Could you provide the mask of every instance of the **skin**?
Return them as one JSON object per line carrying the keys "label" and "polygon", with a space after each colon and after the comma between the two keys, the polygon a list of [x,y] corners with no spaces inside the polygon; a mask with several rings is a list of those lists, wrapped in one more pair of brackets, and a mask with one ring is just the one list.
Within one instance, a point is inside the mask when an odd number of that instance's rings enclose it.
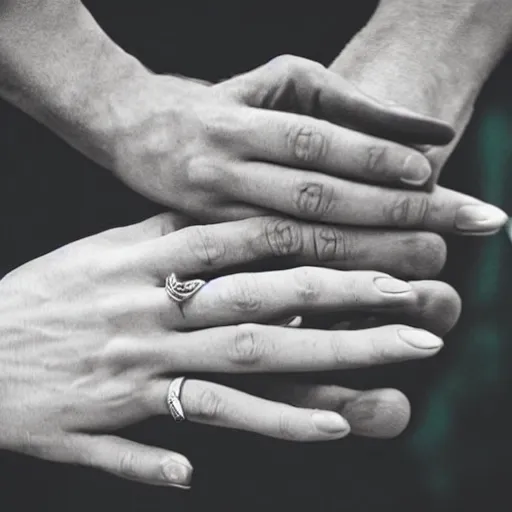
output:
{"label": "skin", "polygon": [[[1,95],[46,125],[140,193],[206,221],[240,219],[275,211],[312,222],[466,233],[493,233],[506,221],[503,212],[461,194],[439,188],[432,193],[393,189],[349,181],[353,178],[389,185],[421,186],[429,179],[430,168],[421,152],[406,144],[445,144],[453,135],[446,125],[370,99],[317,64],[291,57],[280,58],[257,70],[214,86],[152,74],[105,36],[79,2],[1,2],[0,52],[3,68]],[[137,228],[97,237],[98,247],[80,258],[72,245],[5,278],[5,387],[13,390],[6,407],[12,427],[7,433],[4,446],[55,460],[87,464],[145,482],[188,486],[191,472],[186,458],[105,435],[107,431],[154,414],[166,414],[162,400],[168,384],[167,372],[208,371],[241,372],[240,361],[223,358],[231,345],[243,360],[243,368],[263,372],[331,369],[383,362],[369,350],[377,343],[396,341],[396,327],[388,325],[370,330],[330,334],[253,324],[237,329],[229,323],[268,321],[270,309],[285,316],[310,310],[327,311],[344,302],[327,286],[334,281],[334,270],[302,269],[279,275],[285,283],[303,282],[298,296],[278,295],[271,275],[240,276],[212,281],[194,300],[204,301],[201,307],[169,316],[169,304],[161,289],[162,278],[171,270],[168,253],[139,241]],[[309,259],[329,266],[383,269],[398,274],[414,274],[419,256],[409,250],[438,239],[435,235],[370,231],[274,219],[272,234],[259,230],[256,240],[285,240],[278,250],[296,263]],[[312,411],[291,409],[242,394],[215,383],[188,379],[182,395],[189,419],[235,428],[252,428],[263,434],[300,440],[326,439],[314,424]],[[338,438],[348,433],[347,419],[354,432],[381,437],[393,436],[404,428],[410,411],[406,399],[396,391],[378,390],[366,393],[329,386],[278,384],[263,383],[265,395],[303,407],[333,409],[346,415],[343,429],[326,437]],[[441,302],[458,316],[458,298],[446,285],[414,282],[405,302],[386,310],[438,333],[452,321],[438,322]],[[190,243],[208,249],[189,270],[191,276],[220,264],[243,263],[228,259],[242,247],[254,251],[254,242],[237,239],[237,251],[207,244],[214,237],[200,227]],[[125,283],[140,291],[126,307],[141,320],[134,326],[116,295]],[[402,345],[378,351],[397,360],[434,354],[440,347],[404,354]],[[318,349],[341,340],[353,340],[341,357]],[[33,405],[33,389],[42,382],[55,384],[60,396],[53,395],[50,384]],[[277,338],[285,350],[293,344],[293,357],[282,360],[274,352]],[[173,271],[196,262],[197,251],[171,265]],[[394,250],[406,252],[411,266],[393,263]],[[207,369],[200,363],[211,344],[216,357]],[[364,290],[370,275],[360,273],[351,285]],[[85,383],[85,397],[71,396],[77,382]],[[222,299],[226,302],[222,318],[210,305]],[[109,318],[114,334],[101,323],[86,324],[95,318]],[[72,279],[81,273],[95,277],[94,284]],[[152,336],[136,331],[146,317]],[[78,360],[68,357],[71,342],[77,343]],[[35,345],[32,332],[44,333],[46,342]],[[36,283],[42,274],[48,278],[34,290],[23,283]],[[267,242],[271,250],[262,250],[258,258],[275,254],[275,246]],[[436,242],[434,264],[439,263],[442,243]],[[366,297],[362,302],[373,314],[376,304]],[[26,374],[41,376],[35,383],[19,377]],[[261,288],[261,301],[254,303],[254,287]],[[102,383],[111,402],[99,399]],[[384,239],[390,244],[386,251],[376,251]],[[54,326],[52,315],[69,320]],[[178,342],[165,352],[170,335]],[[165,267],[153,256],[165,253]],[[273,190],[289,191],[289,196],[273,195]],[[257,411],[267,411],[265,418],[250,416]],[[189,334],[180,331],[188,327],[202,329]],[[207,294],[218,284],[220,296]],[[54,353],[55,337],[64,344]],[[118,242],[123,251],[108,252]],[[63,284],[51,290],[48,282]],[[319,292],[314,289],[320,283],[327,285]],[[105,302],[96,300],[103,289]],[[75,408],[58,407],[63,401]],[[41,367],[42,360],[56,363]]]}
{"label": "skin", "polygon": [[368,23],[343,50],[330,67],[332,71],[348,79],[367,93],[383,101],[394,102],[419,112],[440,118],[451,124],[456,129],[456,136],[448,146],[436,148],[427,146],[421,149],[431,163],[433,171],[432,177],[428,184],[432,187],[470,120],[474,104],[488,77],[510,47],[512,32],[512,13],[509,0],[416,0],[412,2],[405,0],[381,0],[376,11]]}
{"label": "skin", "polygon": [[[111,41],[80,2],[73,0],[10,2],[0,2],[0,60],[3,69],[0,95],[33,116],[92,159],[108,169],[135,190],[154,200],[207,222],[241,219],[275,211],[309,220],[341,224],[373,225],[373,216],[366,211],[369,200],[385,191],[381,186],[356,184],[350,178],[390,185],[422,186],[431,177],[430,165],[420,151],[405,144],[447,144],[454,134],[448,125],[366,97],[337,74],[327,70],[319,64],[295,57],[280,57],[256,70],[212,86],[176,77],[155,75]],[[391,227],[412,225],[431,230],[425,206],[426,197],[403,190],[398,198],[398,215],[392,214],[383,225]],[[479,209],[462,231],[491,233],[505,222],[504,213],[490,207]],[[347,197],[351,199],[349,213],[335,205]],[[402,211],[411,211],[411,219],[401,219]],[[289,191],[292,197],[283,197],[283,191]]]}
{"label": "skin", "polygon": [[[259,382],[252,389],[266,398],[193,377],[194,373],[248,374],[345,369],[430,357],[442,348],[442,339],[424,329],[407,326],[418,323],[442,334],[456,322],[460,308],[457,294],[447,285],[434,281],[404,282],[378,271],[346,271],[308,266],[262,273],[240,273],[212,279],[181,307],[168,299],[162,282],[171,269],[181,275],[202,275],[265,258],[278,258],[281,254],[273,232],[276,218],[264,218],[206,226],[184,227],[183,219],[167,213],[133,226],[111,230],[74,243],[16,269],[0,282],[0,348],[2,401],[0,447],[51,460],[92,466],[128,478],[157,485],[189,486],[193,468],[185,457],[167,450],[141,445],[108,433],[155,415],[169,414],[165,401],[170,375],[190,375],[183,387],[181,399],[187,419],[212,425],[245,430],[293,441],[325,441],[343,438],[350,432],[377,437],[392,437],[404,429],[409,417],[409,403],[397,390],[356,391],[339,387],[301,384],[286,380]],[[405,322],[367,329],[330,331],[265,325],[305,311],[346,313],[355,311],[397,316]],[[428,310],[437,317],[442,309],[449,311],[450,325],[441,326],[429,320]],[[315,262],[316,252],[309,248],[300,257]],[[311,228],[297,224],[297,231]],[[396,256],[405,249],[397,245]]]}

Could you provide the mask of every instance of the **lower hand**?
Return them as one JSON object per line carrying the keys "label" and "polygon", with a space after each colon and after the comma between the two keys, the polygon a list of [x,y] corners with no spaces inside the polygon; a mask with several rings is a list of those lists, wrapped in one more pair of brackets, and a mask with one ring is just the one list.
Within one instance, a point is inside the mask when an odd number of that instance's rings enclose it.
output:
{"label": "lower hand", "polygon": [[[271,322],[306,311],[413,311],[423,290],[378,272],[360,271],[348,272],[310,267],[255,274],[236,274],[212,280],[180,308],[169,299],[162,286],[165,276],[174,271],[182,276],[202,274],[276,255],[276,237],[269,228],[276,225],[273,219],[253,219],[229,224],[179,229],[181,220],[166,214],[134,226],[113,230],[79,241],[20,267],[1,280],[0,331],[0,384],[2,388],[0,447],[52,460],[88,465],[151,484],[188,486],[192,468],[185,457],[163,449],[140,445],[107,433],[154,415],[169,414],[165,400],[171,375],[191,375],[185,382],[181,398],[187,419],[299,441],[335,440],[346,436],[350,430],[348,420],[332,410],[324,394],[295,407],[192,377],[196,373],[268,373],[352,368],[433,356],[443,346],[440,338],[423,330],[395,324],[359,331],[330,331],[293,329],[254,322]],[[350,406],[366,395],[338,388],[339,403],[345,403],[350,417]],[[316,251],[306,247],[302,257],[316,261]],[[368,395],[389,403],[389,393]],[[359,420],[353,413],[355,431]]]}

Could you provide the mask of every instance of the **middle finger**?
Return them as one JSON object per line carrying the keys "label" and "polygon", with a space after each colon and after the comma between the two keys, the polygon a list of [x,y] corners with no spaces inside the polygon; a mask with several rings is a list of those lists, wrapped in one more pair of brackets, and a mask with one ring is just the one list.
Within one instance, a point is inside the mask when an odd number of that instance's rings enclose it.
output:
{"label": "middle finger", "polygon": [[146,363],[156,374],[200,372],[235,373],[303,372],[349,369],[434,356],[443,346],[442,340],[430,332],[401,325],[393,325],[355,331],[327,331],[308,329],[299,329],[251,324],[245,324],[237,326],[218,327],[187,333],[172,333],[172,337],[160,336],[142,343],[135,343],[137,359]]}

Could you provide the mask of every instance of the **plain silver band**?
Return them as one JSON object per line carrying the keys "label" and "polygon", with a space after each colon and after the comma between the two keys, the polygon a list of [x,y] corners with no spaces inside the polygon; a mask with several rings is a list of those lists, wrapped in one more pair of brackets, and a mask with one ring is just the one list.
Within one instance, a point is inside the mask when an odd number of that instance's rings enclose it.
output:
{"label": "plain silver band", "polygon": [[184,411],[180,400],[181,390],[185,377],[178,377],[172,379],[169,385],[167,397],[167,404],[169,411],[173,418],[177,422],[181,422],[186,419]]}

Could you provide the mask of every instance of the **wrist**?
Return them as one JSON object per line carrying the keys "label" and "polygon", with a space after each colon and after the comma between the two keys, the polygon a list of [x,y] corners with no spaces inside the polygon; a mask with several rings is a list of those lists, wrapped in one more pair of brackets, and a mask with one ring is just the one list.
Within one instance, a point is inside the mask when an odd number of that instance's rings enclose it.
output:
{"label": "wrist", "polygon": [[451,0],[382,0],[376,12],[368,24],[352,41],[333,64],[333,69],[353,80],[370,94],[388,100],[392,100],[430,115],[439,117],[450,123],[463,124],[463,119],[468,117],[475,99],[488,76],[507,48],[512,26],[512,11],[505,8],[504,0],[493,1],[471,0],[455,3]]}
{"label": "wrist", "polygon": [[146,72],[142,65],[134,58],[125,52],[105,34],[81,2],[72,0],[66,2],[49,0],[28,8],[17,3],[0,18],[0,96],[36,119],[75,146],[88,145],[88,135],[94,133],[97,120],[95,116],[96,105],[111,86],[129,75]]}

